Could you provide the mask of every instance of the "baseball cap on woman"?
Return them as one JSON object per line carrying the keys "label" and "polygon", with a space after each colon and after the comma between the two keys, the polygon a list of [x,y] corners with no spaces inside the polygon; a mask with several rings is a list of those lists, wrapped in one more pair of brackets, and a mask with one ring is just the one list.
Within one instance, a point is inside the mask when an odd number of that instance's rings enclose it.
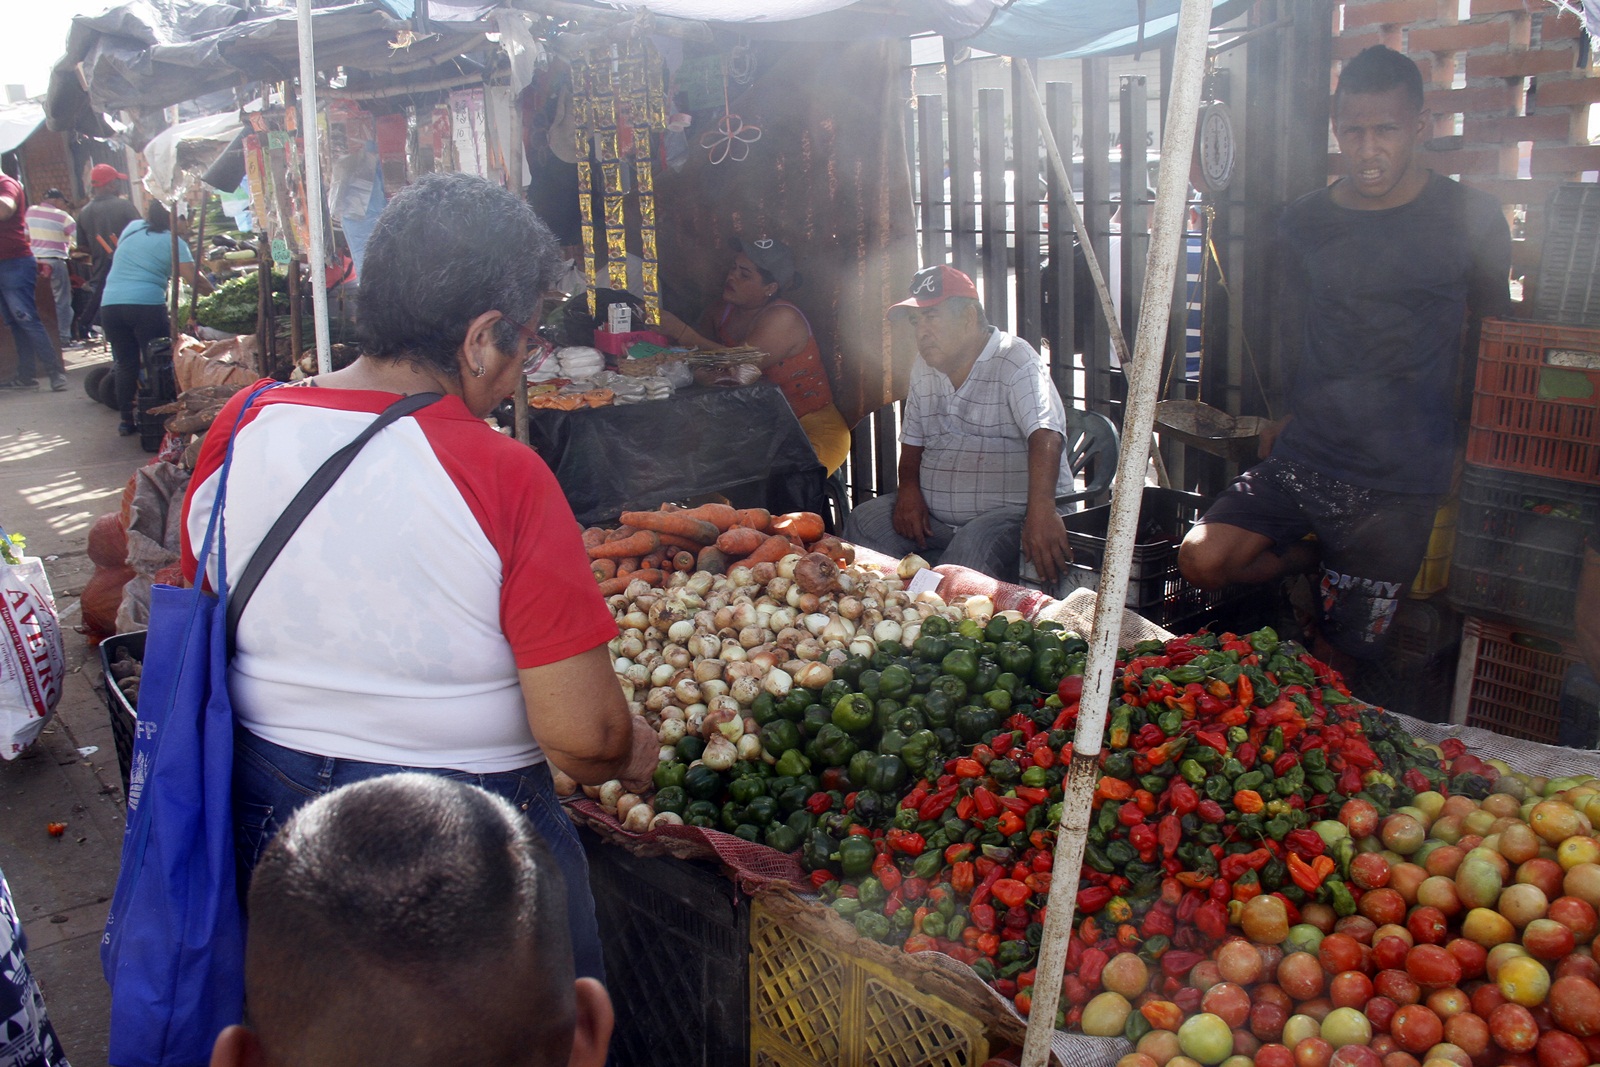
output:
{"label": "baseball cap on woman", "polygon": [[126,174],[118,171],[113,167],[107,164],[97,164],[91,170],[90,176],[91,186],[102,187],[127,178]]}
{"label": "baseball cap on woman", "polygon": [[797,274],[792,250],[785,243],[764,235],[748,240],[742,240],[737,237],[729,238],[728,245],[732,251],[746,255],[757,267],[771,275],[781,289],[790,289],[796,284]]}

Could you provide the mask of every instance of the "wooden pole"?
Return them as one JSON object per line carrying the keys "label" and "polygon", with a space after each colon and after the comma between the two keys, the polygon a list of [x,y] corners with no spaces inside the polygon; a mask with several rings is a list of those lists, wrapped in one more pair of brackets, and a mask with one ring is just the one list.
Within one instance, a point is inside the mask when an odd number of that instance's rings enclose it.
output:
{"label": "wooden pole", "polygon": [[177,231],[178,209],[178,200],[175,196],[170,210],[169,229],[172,267],[171,272],[169,300],[169,338],[173,350],[176,350],[180,329],[178,315],[181,280],[179,269],[179,236]]}
{"label": "wooden pole", "polygon": [[[206,219],[206,205],[210,195],[203,193],[201,197],[199,212],[199,219],[193,252],[197,277],[203,261]],[[199,294],[197,285],[191,287],[191,297],[188,313],[188,322],[194,322]]]}
{"label": "wooden pole", "polygon": [[298,367],[302,352],[303,300],[301,292],[300,256],[292,253],[289,267],[290,361]]}
{"label": "wooden pole", "polygon": [[[1129,374],[1129,392],[1118,468],[1125,473],[1114,489],[1103,569],[1099,586],[1073,754],[1064,786],[1063,815],[1057,828],[1052,880],[1021,1067],[1046,1067],[1073,925],[1079,872],[1082,866],[1106,717],[1109,707],[1122,616],[1142,498],[1143,472],[1147,464],[1162,366],[1161,354],[1174,287],[1174,274],[1184,243],[1188,177],[1184,167],[1166,166],[1160,171],[1149,248],[1149,259],[1133,361],[1123,367]],[[1176,38],[1169,116],[1161,156],[1166,161],[1188,160],[1192,154],[1206,51],[1211,0],[1182,0]]]}

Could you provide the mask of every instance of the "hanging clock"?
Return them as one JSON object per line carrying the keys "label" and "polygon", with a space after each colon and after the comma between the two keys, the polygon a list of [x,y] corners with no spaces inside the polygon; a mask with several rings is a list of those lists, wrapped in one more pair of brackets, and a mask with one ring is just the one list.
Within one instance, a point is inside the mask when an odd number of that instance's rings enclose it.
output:
{"label": "hanging clock", "polygon": [[1229,186],[1236,164],[1236,144],[1231,114],[1224,102],[1210,102],[1202,111],[1197,133],[1198,175],[1204,189],[1212,193],[1220,193]]}

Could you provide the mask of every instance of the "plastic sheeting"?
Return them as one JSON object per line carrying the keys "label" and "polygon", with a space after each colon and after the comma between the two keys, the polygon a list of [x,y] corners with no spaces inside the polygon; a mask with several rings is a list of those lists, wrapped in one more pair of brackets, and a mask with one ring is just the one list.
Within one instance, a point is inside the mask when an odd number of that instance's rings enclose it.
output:
{"label": "plastic sheeting", "polygon": [[20,147],[45,121],[44,107],[32,100],[6,106],[0,106],[0,153],[8,153]]}
{"label": "plastic sheeting", "polygon": [[151,140],[143,150],[150,169],[143,179],[145,190],[158,199],[169,200],[186,190],[194,171],[204,171],[226,150],[243,129],[236,113],[230,112],[185,121],[168,128]]}
{"label": "plastic sheeting", "polygon": [[534,409],[529,416],[530,441],[555,474],[579,522],[586,526],[614,522],[621,511],[655,507],[666,501],[680,501],[705,494],[722,493],[737,507],[765,507],[775,513],[802,510],[824,513],[826,506],[824,471],[780,389],[767,382],[743,388],[688,390],[664,401],[568,412]]}

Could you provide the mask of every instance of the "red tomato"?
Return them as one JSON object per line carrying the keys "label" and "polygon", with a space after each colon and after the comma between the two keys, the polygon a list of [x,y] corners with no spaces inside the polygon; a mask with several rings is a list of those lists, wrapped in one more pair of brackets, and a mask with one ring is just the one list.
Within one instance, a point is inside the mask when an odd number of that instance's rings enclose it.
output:
{"label": "red tomato", "polygon": [[1473,979],[1482,977],[1486,971],[1487,950],[1483,946],[1464,938],[1455,938],[1445,945],[1446,950],[1461,964],[1461,975],[1463,979]]}
{"label": "red tomato", "polygon": [[1489,1026],[1481,1016],[1470,1012],[1465,1012],[1445,1019],[1443,1033],[1446,1041],[1459,1047],[1475,1060],[1489,1053],[1491,1045]]}
{"label": "red tomato", "polygon": [[1536,1046],[1539,1034],[1536,1021],[1527,1008],[1511,1003],[1504,1003],[1493,1010],[1488,1019],[1491,1038],[1502,1050],[1515,1053],[1532,1051]]}
{"label": "red tomato", "polygon": [[1374,991],[1374,983],[1365,975],[1358,971],[1345,971],[1335,976],[1329,984],[1328,994],[1335,1007],[1347,1007],[1360,1008],[1372,998]]}
{"label": "red tomato", "polygon": [[1385,970],[1380,972],[1374,980],[1373,986],[1375,993],[1389,998],[1401,1005],[1416,1004],[1421,998],[1421,987],[1406,971],[1394,970]]}
{"label": "red tomato", "polygon": [[1446,940],[1448,928],[1447,918],[1439,908],[1424,905],[1414,909],[1406,921],[1406,926],[1417,944],[1440,945]]}
{"label": "red tomato", "polygon": [[1472,1009],[1474,1013],[1487,1020],[1496,1008],[1505,1003],[1506,999],[1496,984],[1491,982],[1483,985],[1472,991],[1471,996]]}
{"label": "red tomato", "polygon": [[1319,1037],[1313,1038],[1309,1037],[1301,1040],[1294,1048],[1293,1055],[1296,1067],[1328,1067],[1334,1051],[1330,1043]]}
{"label": "red tomato", "polygon": [[1331,975],[1358,969],[1362,961],[1361,944],[1347,934],[1336,933],[1325,936],[1318,947],[1318,957],[1325,972]]}
{"label": "red tomato", "polygon": [[1432,1010],[1421,1004],[1409,1004],[1398,1009],[1391,1021],[1389,1032],[1400,1047],[1415,1054],[1424,1053],[1440,1042],[1443,1036],[1443,1027],[1439,1018]]}
{"label": "red tomato", "polygon": [[1582,977],[1600,983],[1600,963],[1590,956],[1575,952],[1559,962],[1552,973],[1554,978],[1569,976]]}
{"label": "red tomato", "polygon": [[1387,997],[1375,996],[1366,1003],[1365,1012],[1375,1031],[1387,1032],[1391,1024],[1392,1017],[1400,1006]]}
{"label": "red tomato", "polygon": [[1433,990],[1424,1001],[1443,1021],[1470,1010],[1470,997],[1463,991],[1454,987]]}
{"label": "red tomato", "polygon": [[1278,983],[1287,994],[1297,1000],[1306,1000],[1319,996],[1323,991],[1326,979],[1324,970],[1317,957],[1307,952],[1296,952],[1286,956],[1277,969]]}
{"label": "red tomato", "polygon": [[[1290,1012],[1284,1007],[1276,1003],[1258,1001],[1251,1006],[1249,1013],[1249,1032],[1261,1042],[1276,1042],[1282,1037],[1284,1025]],[[1235,1053],[1238,1054],[1236,1045]]]}
{"label": "red tomato", "polygon": [[1398,891],[1388,888],[1372,888],[1363,894],[1358,905],[1360,914],[1378,925],[1406,922],[1407,905],[1405,899]]}
{"label": "red tomato", "polygon": [[1557,1026],[1581,1038],[1600,1036],[1600,986],[1589,979],[1573,975],[1568,975],[1556,979],[1551,985],[1545,1004]]}
{"label": "red tomato", "polygon": [[1454,955],[1446,949],[1432,943],[1417,945],[1408,952],[1405,964],[1405,972],[1421,987],[1429,990],[1453,987],[1461,981],[1463,968]]}
{"label": "red tomato", "polygon": [[1394,1051],[1383,1057],[1383,1067],[1422,1067],[1417,1058],[1403,1051]]}
{"label": "red tomato", "polygon": [[1588,1053],[1582,1042],[1572,1035],[1559,1030],[1549,1030],[1540,1035],[1536,1048],[1536,1054],[1540,1067],[1587,1067],[1589,1060]]}
{"label": "red tomato", "polygon": [[1201,1005],[1202,1011],[1217,1015],[1225,1021],[1230,1029],[1239,1029],[1250,1019],[1251,1001],[1249,993],[1240,985],[1230,982],[1223,982],[1209,988],[1203,996]]}
{"label": "red tomato", "polygon": [[1276,1043],[1263,1044],[1256,1052],[1254,1059],[1255,1067],[1296,1067],[1294,1055],[1286,1046]]}
{"label": "red tomato", "polygon": [[1581,898],[1569,896],[1561,896],[1552,900],[1548,908],[1546,917],[1561,923],[1572,929],[1577,944],[1587,944],[1592,941],[1600,924],[1600,920],[1594,907]]}
{"label": "red tomato", "polygon": [[1411,947],[1399,936],[1385,936],[1372,948],[1372,962],[1380,970],[1404,968],[1406,956]]}
{"label": "red tomato", "polygon": [[1346,1045],[1335,1051],[1330,1061],[1330,1067],[1382,1067],[1382,1058],[1367,1045]]}

